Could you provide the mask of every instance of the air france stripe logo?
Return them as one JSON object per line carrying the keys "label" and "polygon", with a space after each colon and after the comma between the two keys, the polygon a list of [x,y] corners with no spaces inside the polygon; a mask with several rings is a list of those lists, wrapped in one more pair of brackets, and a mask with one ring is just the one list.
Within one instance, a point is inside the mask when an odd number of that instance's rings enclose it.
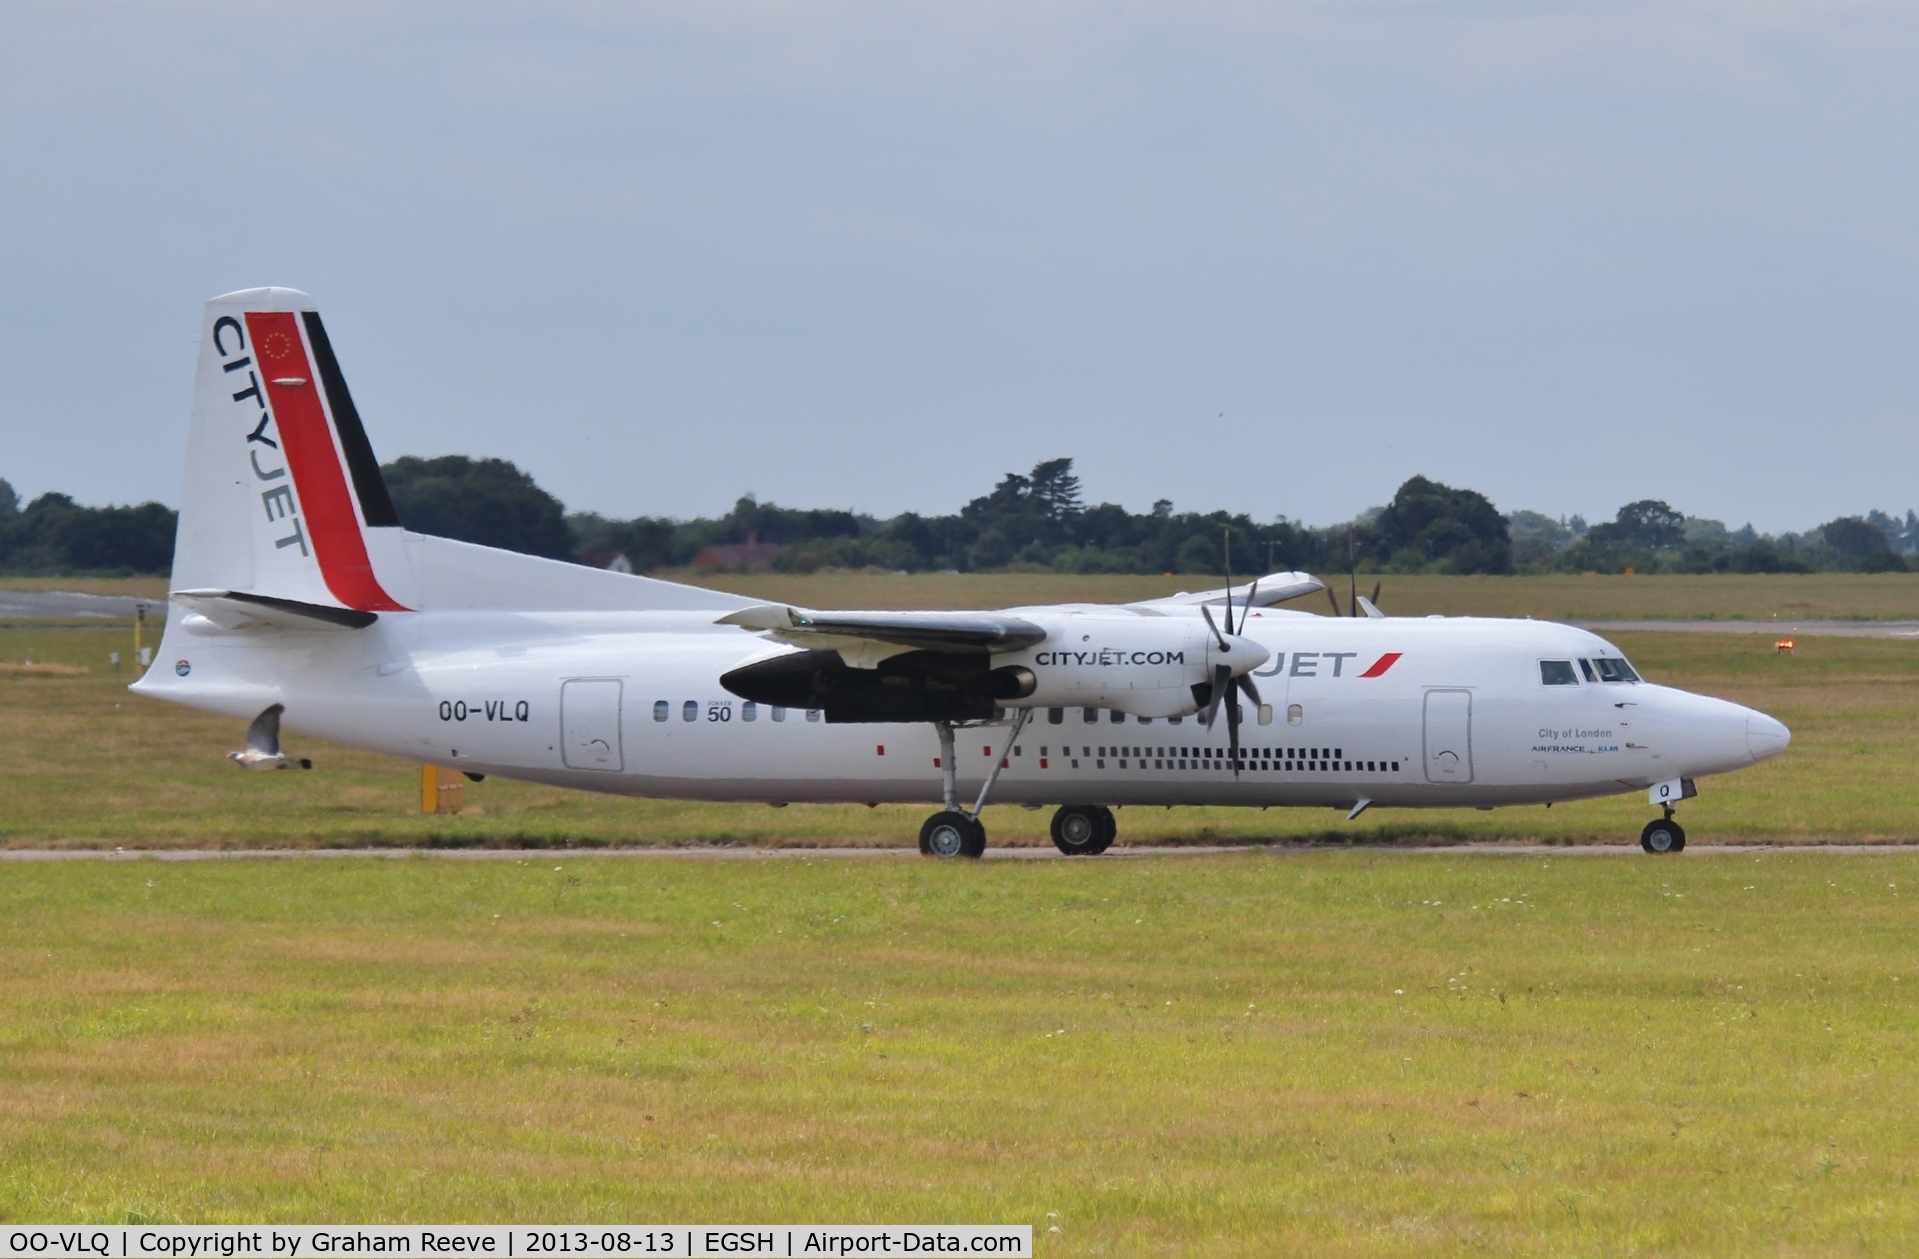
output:
{"label": "air france stripe logo", "polygon": [[1384,654],[1371,666],[1358,676],[1364,678],[1376,678],[1385,674],[1401,657],[1403,653],[1392,652]]}

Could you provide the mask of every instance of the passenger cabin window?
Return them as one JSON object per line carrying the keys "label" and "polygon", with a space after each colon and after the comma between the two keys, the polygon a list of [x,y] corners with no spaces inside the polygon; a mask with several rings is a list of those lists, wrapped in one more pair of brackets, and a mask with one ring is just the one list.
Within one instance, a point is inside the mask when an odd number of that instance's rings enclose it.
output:
{"label": "passenger cabin window", "polygon": [[776,722],[784,722],[786,718],[786,710],[784,707],[776,706],[771,709],[772,720]]}
{"label": "passenger cabin window", "polygon": [[1059,707],[1055,707],[1047,709],[1047,720],[1049,724],[1058,725],[1063,723],[1064,719],[1064,709]]}
{"label": "passenger cabin window", "polygon": [[1087,707],[1082,710],[1082,719],[1084,724],[1093,724],[1097,722],[1099,710],[1093,707]]}
{"label": "passenger cabin window", "polygon": [[742,703],[741,716],[743,721],[752,722],[757,719],[757,703],[749,700]]}
{"label": "passenger cabin window", "polygon": [[670,715],[670,702],[663,700],[658,700],[653,707],[653,717],[656,722],[664,722],[668,720]]}
{"label": "passenger cabin window", "polygon": [[684,722],[694,722],[698,719],[699,707],[697,701],[685,701],[682,708],[682,717]]}
{"label": "passenger cabin window", "polygon": [[1602,682],[1639,682],[1639,678],[1632,668],[1622,659],[1600,657],[1593,661]]}
{"label": "passenger cabin window", "polygon": [[822,710],[816,709],[806,709],[806,720],[810,722],[817,722],[821,720]]}
{"label": "passenger cabin window", "polygon": [[1572,660],[1541,660],[1539,664],[1542,684],[1549,686],[1578,686],[1578,678],[1574,670]]}

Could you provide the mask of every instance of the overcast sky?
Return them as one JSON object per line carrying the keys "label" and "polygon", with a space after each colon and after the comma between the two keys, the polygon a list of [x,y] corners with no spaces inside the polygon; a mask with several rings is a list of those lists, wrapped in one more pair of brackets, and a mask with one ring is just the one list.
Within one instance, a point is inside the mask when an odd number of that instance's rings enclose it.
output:
{"label": "overcast sky", "polygon": [[1042,458],[1073,456],[1089,499],[1336,522],[1383,500],[1415,472],[1486,492],[1498,506],[1600,517],[1641,496],[1773,532],[1919,499],[1919,7],[1909,3],[1624,3],[1006,4],[86,4],[0,3],[0,473],[27,496],[58,488],[85,502],[177,500],[200,305],[209,295],[273,283],[315,295],[379,455],[463,453],[512,458],[572,508],[615,514],[718,514],[745,491],[788,505],[944,513]]}

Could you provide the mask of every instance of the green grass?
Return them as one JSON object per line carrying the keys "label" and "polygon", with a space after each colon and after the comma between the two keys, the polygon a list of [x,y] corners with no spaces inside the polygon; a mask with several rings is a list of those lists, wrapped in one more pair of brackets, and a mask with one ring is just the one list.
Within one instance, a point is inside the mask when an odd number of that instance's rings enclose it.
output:
{"label": "green grass", "polygon": [[1919,862],[1912,854],[1550,858],[1314,852],[1039,864],[804,859],[758,862],[561,858],[41,863],[3,867],[0,908],[0,1217],[15,1221],[1029,1221],[1044,1255],[1911,1254],[1919,1239],[1914,918]]}
{"label": "green grass", "polygon": [[[1381,608],[1395,615],[1531,616],[1557,620],[1728,619],[1919,619],[1919,574],[1824,574],[1796,575],[1523,576],[1519,577],[1361,576],[1359,593],[1369,593],[1375,580],[1382,582]],[[660,575],[757,597],[816,607],[926,608],[977,608],[1072,601],[1121,602],[1219,586],[1224,578],[1196,574],[1156,576],[1063,576],[1048,574],[907,574],[825,573],[803,576],[772,574],[697,574],[683,572]],[[1325,596],[1314,594],[1284,605],[1312,612],[1330,612]],[[1348,605],[1349,585],[1342,574],[1320,574],[1337,591],[1342,608]]]}
{"label": "green grass", "polygon": [[[417,814],[417,767],[385,757],[290,737],[288,746],[317,760],[316,773],[255,775],[236,770],[223,755],[242,744],[243,724],[135,697],[105,663],[110,649],[129,653],[130,632],[118,629],[0,629],[0,661],[40,660],[89,667],[85,677],[0,677],[0,846],[280,846],[755,843],[776,845],[911,844],[926,807],[709,805],[627,800],[494,779],[466,788],[468,811],[457,818]],[[1870,842],[1919,838],[1919,794],[1911,789],[1913,763],[1919,760],[1919,647],[1899,640],[1802,639],[1794,656],[1778,657],[1763,635],[1621,634],[1617,641],[1654,680],[1750,704],[1779,717],[1795,731],[1786,755],[1742,772],[1701,782],[1702,795],[1681,812],[1693,842],[1749,840]],[[1120,813],[1122,843],[1475,840],[1513,838],[1569,843],[1630,841],[1651,814],[1642,794],[1597,801],[1494,812],[1373,810],[1351,825],[1332,810],[1126,809]],[[1047,814],[989,805],[986,821],[994,844],[1046,844]]]}

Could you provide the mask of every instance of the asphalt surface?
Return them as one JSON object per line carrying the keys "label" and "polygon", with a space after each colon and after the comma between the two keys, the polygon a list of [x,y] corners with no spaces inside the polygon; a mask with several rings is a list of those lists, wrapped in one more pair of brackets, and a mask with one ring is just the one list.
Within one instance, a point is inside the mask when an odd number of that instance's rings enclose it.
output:
{"label": "asphalt surface", "polygon": [[[0,849],[0,862],[100,860],[206,861],[260,859],[407,859],[422,857],[452,860],[493,861],[566,860],[574,858],[736,860],[920,858],[915,847],[762,848],[690,846],[686,847],[538,849],[264,849],[242,850],[153,849]],[[1573,856],[1644,856],[1638,844],[1571,846],[1485,843],[1410,847],[1367,845],[1120,846],[1110,849],[1105,857],[1131,860],[1240,853],[1285,856],[1328,851],[1353,851],[1420,856],[1471,855],[1568,857]],[[1692,855],[1733,855],[1815,853],[1838,855],[1919,853],[1919,843],[1851,844],[1712,844],[1695,842],[1686,851]],[[985,858],[1005,860],[1053,860],[1066,858],[1052,847],[988,848]]]}
{"label": "asphalt surface", "polygon": [[1735,621],[1643,620],[1639,621],[1583,621],[1574,623],[1595,633],[1624,632],[1668,632],[1766,634],[1784,636],[1870,638],[1890,639],[1919,638],[1919,621],[1849,621],[1817,620]]}
{"label": "asphalt surface", "polygon": [[67,619],[89,617],[112,618],[133,618],[139,606],[147,606],[149,618],[160,620],[165,617],[166,601],[120,596],[106,596],[64,591],[27,591],[0,588],[0,618],[31,619]]}

